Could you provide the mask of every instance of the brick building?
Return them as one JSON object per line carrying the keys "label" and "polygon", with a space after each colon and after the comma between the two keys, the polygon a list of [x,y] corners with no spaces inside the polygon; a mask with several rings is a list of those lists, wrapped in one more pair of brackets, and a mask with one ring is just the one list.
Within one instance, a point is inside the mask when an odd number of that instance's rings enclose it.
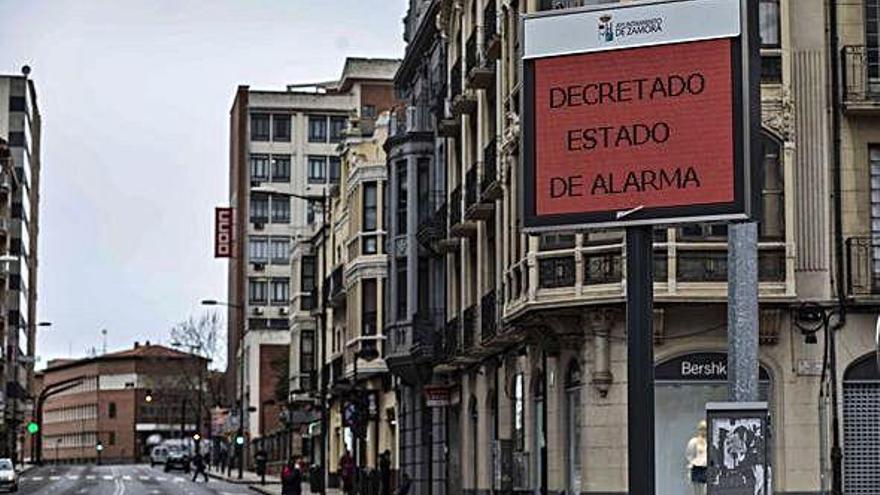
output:
{"label": "brick building", "polygon": [[[97,459],[96,445],[100,441],[103,446],[102,460],[109,462],[131,462],[147,457],[151,445],[168,438],[189,437],[198,431],[199,381],[207,379],[208,359],[147,342],[144,346],[136,342],[131,349],[78,360],[55,360],[49,362],[49,366],[38,374],[36,393],[69,381],[73,387],[47,398],[43,407],[42,436],[42,457],[45,462],[91,462]],[[214,403],[208,387],[202,398],[201,431],[208,432],[209,409]],[[34,445],[28,445],[26,454],[30,457]]]}

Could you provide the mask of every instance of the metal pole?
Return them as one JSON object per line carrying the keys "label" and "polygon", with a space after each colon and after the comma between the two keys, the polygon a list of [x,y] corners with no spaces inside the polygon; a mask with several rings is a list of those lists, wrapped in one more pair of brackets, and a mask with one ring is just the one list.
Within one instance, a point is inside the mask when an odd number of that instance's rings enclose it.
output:
{"label": "metal pole", "polygon": [[654,437],[654,382],[653,355],[653,267],[652,226],[635,226],[626,228],[627,349],[628,415],[628,492],[635,495],[651,495],[655,494]]}
{"label": "metal pole", "polygon": [[758,380],[759,367],[758,362],[758,312],[757,223],[753,222],[730,224],[728,231],[728,353],[728,384],[730,400],[740,402],[759,401]]}
{"label": "metal pole", "polygon": [[[242,359],[240,359],[239,402],[239,435],[244,438],[245,403],[244,398],[244,351],[240,345]],[[238,451],[238,478],[239,480],[243,479],[244,461],[244,444],[239,445],[237,441],[236,444]]]}
{"label": "metal pole", "polygon": [[[315,298],[321,305],[318,317],[319,323],[319,330],[320,362],[317,367],[319,384],[319,405],[321,408],[321,435],[320,439],[321,445],[321,480],[319,493],[323,494],[326,493],[326,486],[328,478],[329,468],[327,457],[328,453],[328,437],[327,432],[329,420],[327,412],[326,399],[326,386],[324,378],[324,371],[326,356],[326,323],[324,301],[317,299],[323,297],[320,293],[316,293]],[[327,211],[327,191],[324,187],[322,198],[322,238],[328,228]],[[323,271],[323,258],[319,266],[320,271]],[[319,272],[321,276],[324,274]]]}

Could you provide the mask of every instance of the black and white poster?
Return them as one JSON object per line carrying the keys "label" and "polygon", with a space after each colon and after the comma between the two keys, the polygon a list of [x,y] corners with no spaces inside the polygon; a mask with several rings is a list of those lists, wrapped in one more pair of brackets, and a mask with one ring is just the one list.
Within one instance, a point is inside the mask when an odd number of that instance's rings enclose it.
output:
{"label": "black and white poster", "polygon": [[707,418],[709,438],[707,485],[707,495],[771,495],[770,439],[767,403],[707,403]]}

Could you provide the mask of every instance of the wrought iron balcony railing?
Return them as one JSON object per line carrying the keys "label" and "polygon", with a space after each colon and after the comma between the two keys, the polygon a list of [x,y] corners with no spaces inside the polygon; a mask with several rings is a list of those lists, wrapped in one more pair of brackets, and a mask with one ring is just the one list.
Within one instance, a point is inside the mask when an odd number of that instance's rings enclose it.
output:
{"label": "wrought iron balcony railing", "polygon": [[472,305],[465,309],[463,314],[462,335],[463,350],[471,349],[475,343],[477,319],[476,305]]}

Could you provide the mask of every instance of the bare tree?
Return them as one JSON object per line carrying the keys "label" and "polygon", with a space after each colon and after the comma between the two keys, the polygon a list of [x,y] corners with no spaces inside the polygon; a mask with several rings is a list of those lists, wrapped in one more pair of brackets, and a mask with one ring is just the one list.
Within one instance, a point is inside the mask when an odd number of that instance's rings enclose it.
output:
{"label": "bare tree", "polygon": [[211,360],[211,368],[216,369],[221,369],[221,361],[225,361],[218,355],[224,336],[221,317],[218,312],[207,311],[198,317],[190,317],[172,327],[170,333],[172,342],[179,343],[184,350],[195,349],[198,354]]}

